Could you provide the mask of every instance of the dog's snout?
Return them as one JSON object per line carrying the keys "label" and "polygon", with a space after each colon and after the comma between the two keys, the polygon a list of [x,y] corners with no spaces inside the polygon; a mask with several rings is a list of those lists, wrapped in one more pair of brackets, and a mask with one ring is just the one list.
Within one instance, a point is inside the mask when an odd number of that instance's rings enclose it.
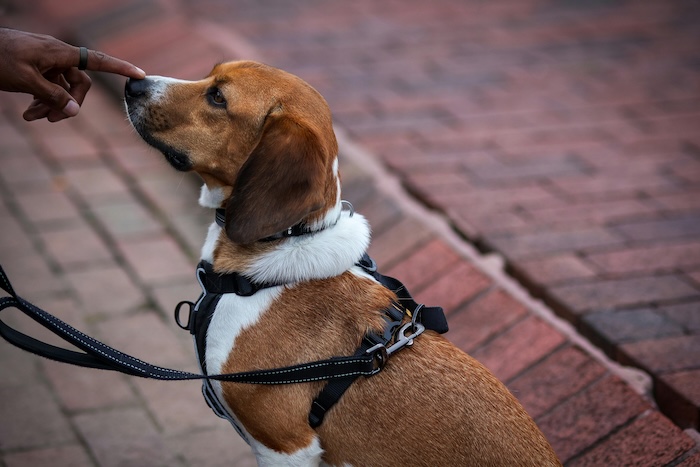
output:
{"label": "dog's snout", "polygon": [[145,96],[150,85],[148,78],[142,79],[138,79],[128,78],[125,85],[125,97],[136,98]]}

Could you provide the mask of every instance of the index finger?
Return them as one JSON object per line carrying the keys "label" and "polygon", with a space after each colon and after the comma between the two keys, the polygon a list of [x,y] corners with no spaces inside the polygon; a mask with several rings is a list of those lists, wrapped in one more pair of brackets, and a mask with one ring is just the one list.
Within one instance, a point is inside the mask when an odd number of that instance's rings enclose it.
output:
{"label": "index finger", "polygon": [[[146,75],[144,71],[129,62],[116,58],[99,51],[88,49],[88,54],[86,68],[87,70],[113,73],[137,79],[143,79]],[[79,61],[79,48],[76,57]]]}

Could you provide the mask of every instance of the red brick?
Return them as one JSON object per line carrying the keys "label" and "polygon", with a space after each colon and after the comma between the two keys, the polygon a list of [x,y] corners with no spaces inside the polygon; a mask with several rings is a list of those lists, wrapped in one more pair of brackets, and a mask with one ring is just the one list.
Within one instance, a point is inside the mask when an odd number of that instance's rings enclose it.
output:
{"label": "red brick", "polygon": [[[169,384],[158,381],[139,378],[133,381],[141,396],[145,401],[150,413],[166,435],[188,433],[209,428],[214,428],[218,426],[218,419],[212,413],[210,407],[196,399],[201,391],[201,381],[180,381]],[[178,367],[195,372],[199,372],[195,362],[196,358],[193,350],[191,358],[193,366],[187,367]],[[232,439],[237,436],[232,429],[229,433]]]}
{"label": "red brick", "polygon": [[181,340],[175,334],[178,330],[183,333],[174,323],[165,324],[162,317],[153,312],[149,312],[100,322],[96,327],[99,335],[108,344],[119,350],[153,364],[164,366],[190,364],[193,358],[190,352],[191,348],[183,346]]}
{"label": "red brick", "polygon": [[433,235],[425,226],[413,219],[404,217],[401,221],[393,225],[390,229],[383,232],[377,237],[373,238],[368,251],[371,257],[376,261],[380,271],[383,273],[394,264],[402,260],[423,243],[429,240]]}
{"label": "red brick", "polygon": [[525,316],[527,312],[523,305],[515,300],[509,295],[500,289],[492,289],[486,294],[463,309],[449,315],[448,320],[450,328],[448,338],[453,342],[466,351],[471,352],[489,339],[504,331],[514,323]]}
{"label": "red brick", "polygon": [[62,446],[42,448],[24,452],[8,453],[2,457],[8,467],[23,467],[27,466],[40,467],[75,466],[75,467],[92,465],[89,455],[81,445],[75,444]]}
{"label": "red brick", "polygon": [[511,258],[518,261],[540,257],[544,254],[582,250],[594,247],[613,246],[621,244],[622,240],[611,232],[604,228],[594,227],[588,227],[577,230],[549,230],[534,232],[526,232],[487,238],[488,243]]}
{"label": "red brick", "polygon": [[633,199],[625,200],[600,200],[593,202],[586,202],[571,204],[566,206],[549,208],[550,207],[537,208],[536,206],[528,209],[527,216],[539,225],[574,224],[584,225],[588,224],[601,225],[631,218],[641,218],[654,216],[656,211],[643,202]]}
{"label": "red brick", "polygon": [[83,308],[88,315],[97,316],[107,314],[123,314],[142,306],[146,303],[146,298],[140,290],[135,286],[133,278],[121,268],[113,264],[108,264],[86,270],[80,269],[68,272],[66,276],[76,293]]}
{"label": "red brick", "polygon": [[697,368],[699,362],[698,355],[700,355],[700,335],[689,335],[653,340],[648,340],[620,345],[621,360],[641,367],[655,373],[691,369]]}
{"label": "red brick", "polygon": [[667,316],[672,320],[684,327],[687,331],[695,333],[700,332],[700,302],[696,301],[692,302],[665,306],[660,308],[658,312]]}
{"label": "red brick", "polygon": [[677,466],[682,467],[696,467],[700,466],[700,452],[695,453],[695,454],[688,457],[678,464],[677,465]]}
{"label": "red brick", "polygon": [[693,447],[695,443],[684,433],[666,418],[654,411],[643,415],[599,444],[593,449],[570,463],[572,467],[588,466],[617,465],[628,465],[633,458],[635,465],[666,465],[679,457]]}
{"label": "red brick", "polygon": [[691,280],[699,287],[700,287],[700,271],[695,271],[697,272],[688,273],[688,278],[689,276]]}
{"label": "red brick", "polygon": [[[119,30],[104,38],[99,37],[99,48],[107,53],[112,54],[137,63],[142,62],[147,58],[157,60],[159,49],[168,50],[168,46],[187,36],[186,32],[190,30],[185,23],[185,18],[178,15],[158,14],[157,10],[153,12],[146,12],[145,9],[152,9],[154,5],[146,3],[141,5],[135,4],[127,4],[120,12],[123,18],[130,16],[130,27]],[[111,18],[107,14],[98,19],[106,24],[110,24]],[[93,20],[91,26],[96,27],[97,21]],[[158,74],[154,71],[146,70],[150,74]]]}
{"label": "red brick", "polygon": [[627,386],[619,378],[609,376],[590,386],[582,392],[567,400],[536,421],[560,458],[565,463],[573,457],[625,424],[634,417],[649,409],[649,404]]}
{"label": "red brick", "polygon": [[495,184],[484,187],[475,187],[471,185],[468,190],[447,193],[439,199],[446,201],[447,206],[453,208],[462,206],[466,209],[470,207],[481,208],[490,208],[502,212],[507,209],[513,209],[521,205],[556,204],[560,202],[554,194],[536,183],[527,183],[513,186]]}
{"label": "red brick", "polygon": [[63,408],[71,412],[84,410],[104,408],[136,402],[136,398],[127,382],[126,377],[116,372],[100,371],[44,360],[42,363],[47,376]]}
{"label": "red brick", "polygon": [[695,190],[687,190],[680,193],[676,193],[657,196],[653,197],[653,201],[661,205],[663,209],[672,212],[679,212],[686,211],[691,212],[700,210],[700,192]]}
{"label": "red brick", "polygon": [[[40,357],[36,356],[18,348],[2,340],[0,343],[0,367],[3,372],[3,378],[0,379],[0,389],[7,389],[11,391],[19,387],[38,384],[42,382],[44,378],[40,371],[37,361]],[[14,323],[3,315],[3,321],[15,329]],[[8,401],[15,401],[11,397]],[[9,315],[10,311],[5,313]]]}
{"label": "red brick", "polygon": [[595,342],[609,354],[614,355],[614,350],[618,344],[626,342],[681,335],[685,332],[680,325],[651,309],[635,309],[629,310],[604,311],[597,313],[590,313],[583,317],[583,322],[593,330],[603,342]]}
{"label": "red brick", "polygon": [[421,173],[409,174],[407,176],[409,183],[413,186],[428,199],[439,199],[440,195],[453,195],[457,193],[470,192],[472,185],[468,181],[466,175],[459,171],[455,172],[452,167],[447,167],[445,172],[437,172],[434,167],[429,172],[425,171]]}
{"label": "red brick", "polygon": [[643,277],[625,279],[605,280],[552,287],[551,292],[556,299],[565,304],[577,313],[583,313],[595,310],[616,307],[641,305],[679,299],[687,299],[699,296],[700,292],[675,275],[664,275],[666,276]]}
{"label": "red brick", "polygon": [[[196,176],[192,173],[184,175],[175,171],[169,166],[163,166],[159,169],[140,173],[137,178],[138,188],[156,207],[172,218],[179,216],[184,211],[192,211],[193,208],[200,209],[197,201],[199,197],[199,189],[201,185],[198,179],[196,184],[187,182],[184,180],[194,181]],[[115,200],[108,200],[109,205]]]}
{"label": "red brick", "polygon": [[13,192],[16,193],[35,189],[38,187],[50,187],[54,176],[42,161],[32,152],[13,155],[3,155],[3,169],[0,173],[0,177]]}
{"label": "red brick", "polygon": [[71,132],[67,134],[52,136],[46,145],[48,151],[61,165],[66,166],[72,163],[82,162],[81,163],[96,161],[99,160],[99,151],[86,135]]}
{"label": "red brick", "polygon": [[676,372],[660,375],[655,386],[655,395],[660,406],[665,413],[677,424],[682,427],[686,427],[698,429],[700,425],[700,369],[692,369],[694,370]]}
{"label": "red brick", "polygon": [[509,388],[520,401],[533,418],[538,418],[551,409],[577,393],[593,382],[599,379],[606,373],[606,369],[599,363],[577,348],[567,347],[552,354],[509,384]]}
{"label": "red brick", "polygon": [[134,199],[122,199],[113,203],[105,203],[94,208],[93,212],[109,233],[115,239],[124,239],[137,238],[162,233],[164,229],[162,225],[155,219],[153,214],[141,203]]}
{"label": "red brick", "polygon": [[41,0],[42,9],[48,17],[61,21],[74,21],[79,18],[81,19],[93,13],[102,11],[112,3],[108,0],[84,1],[79,1],[73,2],[70,6],[66,5],[66,8],[61,8],[60,1],[50,0]]}
{"label": "red brick", "polygon": [[128,191],[128,189],[124,182],[112,171],[105,167],[99,167],[79,168],[73,168],[65,174],[72,187],[76,189],[87,201],[92,201],[94,197],[108,199],[115,195],[121,194]]}
{"label": "red brick", "polygon": [[166,466],[176,464],[172,452],[166,448],[166,444],[146,412],[133,408],[125,408],[94,412],[77,415],[73,420],[79,432],[90,448],[99,465],[108,467],[130,465]]}
{"label": "red brick", "polygon": [[571,196],[584,197],[599,199],[624,196],[635,196],[639,191],[648,190],[663,190],[670,191],[678,188],[677,184],[671,179],[660,174],[639,175],[621,171],[612,173],[604,173],[587,177],[561,177],[551,180],[558,189]]}
{"label": "red brick", "polygon": [[500,183],[523,179],[541,179],[547,177],[554,177],[566,174],[579,173],[583,170],[581,163],[569,156],[560,157],[539,158],[525,159],[520,159],[509,164],[497,166],[497,165],[479,167],[472,170],[475,173],[476,177],[489,183]]}
{"label": "red brick", "polygon": [[[24,131],[20,131],[4,117],[0,119],[0,147],[4,152],[5,156],[12,154],[25,154],[31,152],[31,146],[30,141]],[[8,94],[4,94],[2,100],[0,100],[0,108],[5,107],[10,107],[8,96]],[[30,98],[27,103],[31,102]],[[24,96],[27,98],[30,96]]]}
{"label": "red brick", "polygon": [[28,219],[33,223],[64,221],[72,221],[80,217],[80,213],[63,191],[53,190],[49,192],[25,193],[16,197],[17,202],[21,207]]}
{"label": "red brick", "polygon": [[517,274],[526,276],[526,280],[531,283],[541,285],[553,285],[558,283],[567,282],[578,279],[586,279],[595,277],[596,273],[593,269],[575,255],[567,254],[551,256],[540,259],[535,259],[528,261],[519,262],[513,266],[518,271]]}
{"label": "red brick", "polygon": [[72,227],[43,233],[42,237],[48,251],[52,256],[64,269],[68,270],[72,268],[83,268],[88,265],[112,260],[112,254],[103,240],[87,225],[82,222],[79,223],[75,222]]}
{"label": "red brick", "polygon": [[384,197],[376,196],[356,207],[360,213],[366,217],[370,224],[373,236],[380,236],[387,228],[400,221],[401,215],[401,210],[394,202]]}
{"label": "red brick", "polygon": [[588,259],[607,273],[622,274],[636,272],[650,273],[654,272],[673,271],[680,267],[700,266],[700,242],[690,241],[692,242],[670,243],[633,248],[617,251],[593,254],[587,256]]}
{"label": "red brick", "polygon": [[[36,254],[34,250],[20,248],[14,249],[16,250],[0,248],[0,257],[2,261],[2,266],[13,285],[17,293],[29,300],[32,296],[40,296],[44,294],[51,294],[65,290],[65,284],[62,278],[57,276],[54,271],[50,268],[45,259]],[[5,242],[4,237],[0,237],[2,240],[1,244]],[[3,224],[4,229],[7,224]]]}
{"label": "red brick", "polygon": [[472,352],[472,356],[489,368],[500,380],[507,381],[523,371],[554,350],[565,341],[564,337],[546,323],[537,318],[530,316],[519,322],[503,333],[497,336],[491,341]]}
{"label": "red brick", "polygon": [[397,278],[403,282],[410,291],[415,292],[428,283],[434,280],[436,276],[444,274],[446,270],[452,267],[459,259],[457,254],[441,240],[437,239],[433,239],[416,250],[389,269],[382,271],[382,273]]}
{"label": "red brick", "polygon": [[110,154],[119,164],[123,168],[135,176],[140,176],[149,171],[155,169],[170,168],[162,154],[158,151],[140,141],[128,139],[121,139],[112,143]]}
{"label": "red brick", "polygon": [[0,387],[0,395],[3,402],[0,406],[0,418],[3,422],[0,426],[0,439],[2,439],[3,450],[26,449],[60,443],[75,442],[76,438],[66,417],[62,414],[60,409],[45,386],[40,384],[35,384],[18,387]]}
{"label": "red brick", "polygon": [[696,238],[700,231],[700,217],[693,215],[686,215],[672,218],[666,218],[655,220],[645,220],[617,225],[615,229],[627,238],[636,241],[657,241],[676,238],[691,237]]}
{"label": "red brick", "polygon": [[497,212],[485,206],[480,208],[462,207],[450,209],[449,214],[458,228],[472,238],[477,238],[483,236],[495,235],[522,230],[529,225],[518,212]]}
{"label": "red brick", "polygon": [[257,463],[251,449],[240,436],[234,433],[229,423],[210,415],[209,418],[215,418],[217,423],[217,429],[201,430],[168,438],[171,450],[178,453],[192,466],[214,466],[221,463],[222,459],[237,467],[255,467]]}
{"label": "red brick", "polygon": [[449,314],[458,309],[461,305],[481,292],[493,283],[489,278],[465,261],[461,261],[444,271],[439,275],[436,274],[429,285],[414,295],[417,300],[430,306],[434,305],[441,306]]}
{"label": "red brick", "polygon": [[124,255],[141,280],[151,285],[163,284],[175,279],[191,278],[196,265],[196,261],[188,257],[175,242],[171,237],[163,235],[153,238],[130,241],[123,241],[118,244],[120,250]]}

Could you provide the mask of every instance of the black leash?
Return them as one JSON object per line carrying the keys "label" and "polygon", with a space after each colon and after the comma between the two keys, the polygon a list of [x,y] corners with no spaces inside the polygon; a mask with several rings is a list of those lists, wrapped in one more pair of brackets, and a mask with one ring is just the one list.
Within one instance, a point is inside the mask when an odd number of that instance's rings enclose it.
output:
{"label": "black leash", "polygon": [[225,374],[206,375],[165,368],[150,364],[113,348],[85,334],[17,295],[0,265],[0,288],[11,296],[0,298],[0,311],[9,308],[16,308],[67,342],[81,350],[82,352],[65,349],[38,340],[16,330],[0,319],[0,335],[8,342],[19,348],[49,359],[84,367],[116,371],[129,375],[161,380],[188,380],[203,379],[255,384],[288,384],[365,375],[369,376],[381,371],[383,364],[381,350],[371,353],[346,357],[334,357],[329,359],[274,369]]}
{"label": "black leash", "polygon": [[[17,295],[0,265],[0,287],[11,296],[0,298],[0,311],[13,306],[82,352],[57,347],[26,335],[12,328],[0,319],[0,336],[10,343],[22,349],[46,358],[83,367],[116,371],[129,375],[161,380],[203,380],[203,394],[207,403],[218,416],[229,420],[244,438],[243,433],[218,400],[209,381],[213,380],[254,384],[286,384],[316,381],[328,381],[312,404],[309,415],[309,423],[314,429],[321,424],[326,414],[359,376],[371,376],[381,371],[392,354],[412,344],[413,340],[427,329],[442,333],[448,330],[446,318],[441,307],[427,307],[414,301],[405,286],[396,279],[379,273],[373,260],[366,253],[357,264],[381,284],[396,294],[398,302],[384,310],[385,327],[382,333],[367,333],[353,356],[335,358],[279,368],[236,373],[206,375],[204,337],[219,298],[226,293],[249,296],[264,288],[276,286],[280,284],[256,283],[237,273],[217,274],[209,263],[202,261],[197,267],[197,276],[204,291],[197,304],[187,301],[180,302],[175,309],[175,320],[180,327],[192,333],[203,374],[192,373],[155,366],[117,350],[83,333]],[[183,305],[190,307],[187,324],[181,323],[180,312]],[[406,316],[412,319],[404,323]]]}

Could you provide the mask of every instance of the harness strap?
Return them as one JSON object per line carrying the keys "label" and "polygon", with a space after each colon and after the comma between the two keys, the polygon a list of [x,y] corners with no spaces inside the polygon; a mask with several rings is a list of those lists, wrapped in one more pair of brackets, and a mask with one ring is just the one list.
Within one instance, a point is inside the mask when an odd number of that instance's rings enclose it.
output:
{"label": "harness strap", "polygon": [[9,308],[16,308],[64,340],[81,350],[82,352],[60,348],[33,338],[16,330],[0,319],[0,335],[8,342],[22,349],[46,358],[79,366],[116,371],[129,375],[161,380],[182,380],[205,379],[253,384],[288,384],[340,378],[363,375],[370,376],[381,370],[379,353],[375,353],[346,357],[334,357],[329,359],[280,368],[227,374],[205,375],[166,368],[150,364],[113,348],[85,334],[22,298],[15,293],[1,265],[0,268],[0,287],[11,296],[0,298],[0,311]]}
{"label": "harness strap", "polygon": [[[367,334],[354,355],[361,355],[372,349],[386,347],[393,340],[404,318],[404,314],[399,307],[404,307],[411,317],[414,327],[418,322],[425,328],[440,333],[445,333],[448,329],[446,318],[441,307],[427,307],[414,301],[407,289],[399,280],[379,273],[374,261],[366,252],[357,264],[361,267],[381,284],[395,293],[399,300],[400,306],[392,306],[383,311],[386,322],[384,332],[381,336],[371,333]],[[321,425],[327,412],[340,400],[344,393],[358,377],[352,377],[331,380],[327,383],[317,397],[313,400],[309,416],[309,423],[312,428],[316,428]]]}
{"label": "harness strap", "polygon": [[244,275],[237,273],[231,273],[221,274],[214,272],[212,263],[202,260],[197,267],[197,274],[202,286],[208,294],[221,294],[232,293],[242,296],[250,296],[262,289],[276,286],[284,284],[253,282]]}
{"label": "harness strap", "polygon": [[376,263],[366,252],[357,264],[371,275],[382,285],[392,291],[397,295],[400,304],[412,312],[416,310],[420,310],[420,316],[422,324],[428,329],[432,330],[441,334],[446,333],[449,329],[446,317],[441,307],[430,307],[419,304],[414,300],[402,282],[392,277],[378,273]]}

